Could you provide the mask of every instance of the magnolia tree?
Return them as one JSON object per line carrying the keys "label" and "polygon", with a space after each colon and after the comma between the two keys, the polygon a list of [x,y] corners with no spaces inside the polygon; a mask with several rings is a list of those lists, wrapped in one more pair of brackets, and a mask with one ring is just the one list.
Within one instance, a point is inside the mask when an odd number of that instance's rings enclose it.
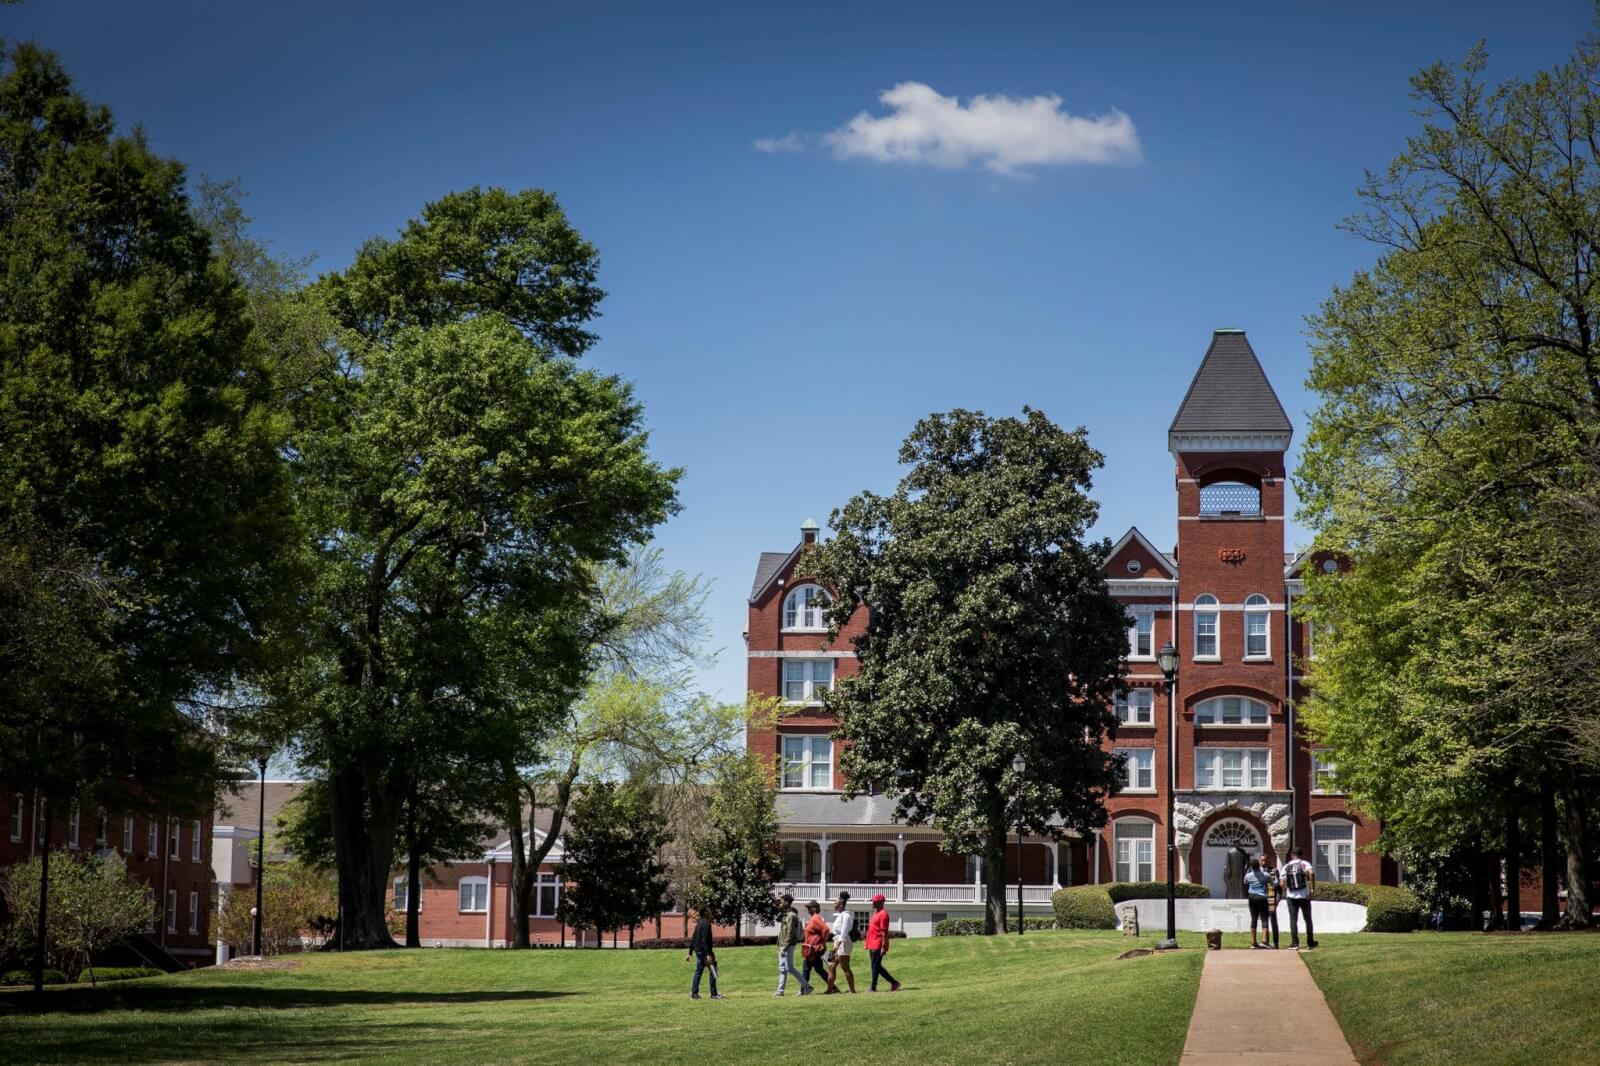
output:
{"label": "magnolia tree", "polygon": [[[94,856],[58,857],[51,865],[47,900],[45,962],[74,981],[84,971],[94,983],[93,956],[145,930],[154,918],[154,906],[145,887],[130,877],[122,860],[114,855],[103,858]],[[34,951],[43,863],[37,856],[14,865],[0,875],[0,889],[12,922],[5,932],[6,948],[17,955],[27,955]]]}
{"label": "magnolia tree", "polygon": [[[337,886],[331,870],[293,861],[269,862],[265,866],[262,887],[262,955],[277,955],[301,950],[303,945],[332,927],[338,912]],[[216,934],[241,953],[253,950],[255,894],[252,887],[232,891],[224,902]]]}
{"label": "magnolia tree", "polygon": [[742,942],[742,921],[747,918],[762,922],[775,921],[782,912],[777,896],[783,872],[777,833],[776,792],[766,766],[753,754],[726,758],[718,768],[710,800],[709,827],[696,844],[696,864],[690,877],[689,902],[714,922],[735,927],[735,944]]}

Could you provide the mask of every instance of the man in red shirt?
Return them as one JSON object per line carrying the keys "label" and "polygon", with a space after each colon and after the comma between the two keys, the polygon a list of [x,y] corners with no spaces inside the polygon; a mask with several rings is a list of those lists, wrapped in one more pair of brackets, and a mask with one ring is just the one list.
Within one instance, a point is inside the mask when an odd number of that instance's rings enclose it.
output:
{"label": "man in red shirt", "polygon": [[890,917],[885,906],[885,897],[882,893],[872,896],[873,912],[868,922],[865,943],[869,953],[871,968],[871,981],[869,990],[876,992],[880,976],[889,983],[890,991],[899,991],[900,985],[882,964],[889,950],[890,942]]}

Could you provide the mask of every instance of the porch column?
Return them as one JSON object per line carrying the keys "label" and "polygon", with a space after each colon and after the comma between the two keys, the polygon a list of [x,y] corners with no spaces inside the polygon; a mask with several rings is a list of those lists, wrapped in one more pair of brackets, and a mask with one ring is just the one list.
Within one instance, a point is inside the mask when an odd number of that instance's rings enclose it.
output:
{"label": "porch column", "polygon": [[1047,851],[1049,855],[1051,868],[1052,888],[1057,889],[1061,887],[1059,872],[1059,842],[1049,841],[1047,845]]}
{"label": "porch column", "polygon": [[973,902],[980,904],[984,902],[983,895],[983,856],[976,855],[974,887],[974,895]]}
{"label": "porch column", "polygon": [[820,895],[824,902],[829,897],[828,878],[828,860],[830,843],[828,837],[824,835],[816,841],[819,849],[820,863],[819,875]]}
{"label": "porch column", "polygon": [[1100,859],[1102,831],[1097,829],[1095,832],[1095,840],[1093,862],[1093,874],[1092,883],[1096,884],[1100,884],[1100,872],[1101,866]]}
{"label": "porch column", "polygon": [[492,857],[487,862],[487,900],[485,924],[485,948],[492,948],[492,929],[495,910],[493,905],[495,890],[495,861]]}
{"label": "porch column", "polygon": [[896,850],[897,888],[896,902],[904,902],[905,894],[904,854],[907,846],[902,832],[897,837],[895,844]]}

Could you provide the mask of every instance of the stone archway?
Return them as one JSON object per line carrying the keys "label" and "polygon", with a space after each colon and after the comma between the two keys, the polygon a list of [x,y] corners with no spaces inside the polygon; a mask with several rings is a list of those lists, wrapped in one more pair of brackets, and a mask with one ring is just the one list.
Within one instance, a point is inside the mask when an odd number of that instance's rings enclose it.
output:
{"label": "stone archway", "polygon": [[1229,890],[1225,879],[1228,854],[1236,848],[1242,849],[1245,855],[1254,857],[1262,851],[1263,839],[1256,827],[1244,818],[1224,816],[1216,820],[1200,838],[1197,847],[1200,857],[1198,868],[1201,882],[1210,887],[1213,898],[1237,898],[1241,893]]}
{"label": "stone archway", "polygon": [[1180,876],[1187,881],[1204,884],[1204,838],[1215,823],[1230,817],[1240,821],[1270,842],[1273,854],[1281,859],[1286,854],[1292,826],[1290,803],[1251,799],[1224,793],[1213,795],[1198,795],[1192,792],[1175,801],[1174,834],[1180,860]]}

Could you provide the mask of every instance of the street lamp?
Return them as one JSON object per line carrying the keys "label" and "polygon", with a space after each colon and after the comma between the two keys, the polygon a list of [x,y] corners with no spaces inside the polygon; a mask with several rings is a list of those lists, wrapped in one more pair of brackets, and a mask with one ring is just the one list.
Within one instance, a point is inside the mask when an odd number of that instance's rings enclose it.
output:
{"label": "street lamp", "polygon": [[264,748],[259,751],[257,759],[259,769],[258,826],[256,873],[256,901],[253,913],[253,954],[259,958],[262,953],[262,922],[264,867],[264,820],[266,771],[268,762],[268,752]]}
{"label": "street lamp", "polygon": [[1024,931],[1023,854],[1023,829],[1021,803],[1022,779],[1026,766],[1025,760],[1021,753],[1017,753],[1012,760],[1012,768],[1017,778],[1018,810],[1017,862],[1018,866],[1017,896],[1018,910],[1018,935],[1022,935]]}
{"label": "street lamp", "polygon": [[1167,887],[1167,927],[1165,939],[1157,943],[1156,947],[1170,949],[1178,947],[1176,935],[1175,896],[1176,849],[1174,820],[1175,816],[1176,761],[1175,754],[1176,711],[1175,690],[1179,658],[1175,645],[1169,639],[1158,652],[1158,663],[1166,682],[1169,719],[1167,725],[1167,758],[1168,778],[1166,791]]}

